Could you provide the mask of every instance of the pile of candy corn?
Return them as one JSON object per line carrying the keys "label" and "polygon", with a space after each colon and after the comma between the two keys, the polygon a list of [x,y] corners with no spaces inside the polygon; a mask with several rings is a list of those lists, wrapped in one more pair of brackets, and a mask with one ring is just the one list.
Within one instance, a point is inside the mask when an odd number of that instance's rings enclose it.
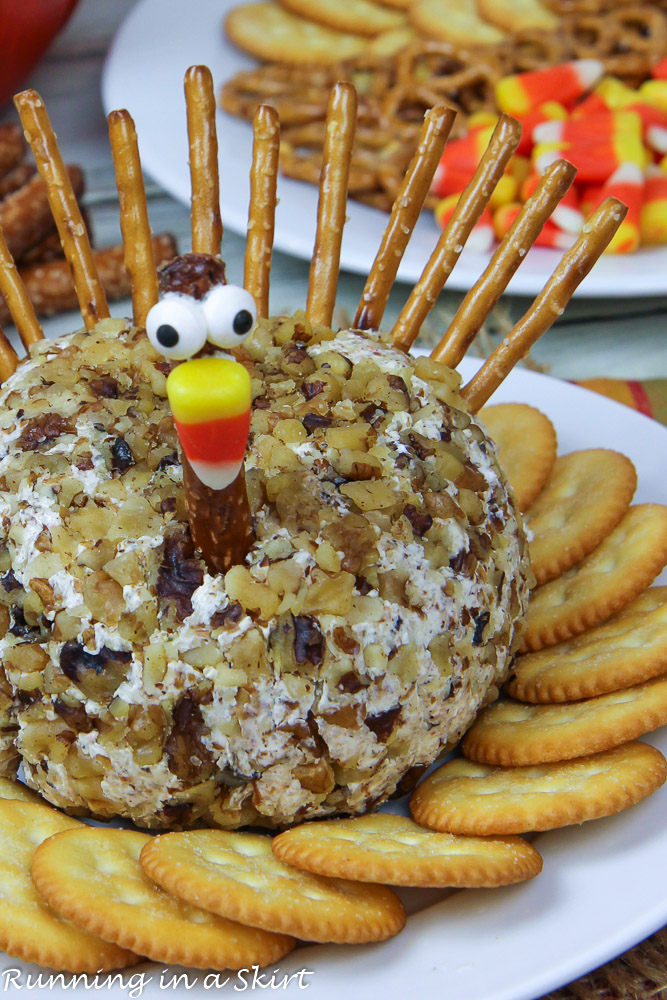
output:
{"label": "pile of candy corn", "polygon": [[[613,253],[630,253],[641,247],[667,243],[667,56],[654,67],[652,77],[635,90],[614,77],[604,76],[602,63],[594,59],[577,60],[541,70],[505,77],[497,82],[495,96],[499,110],[521,119],[523,130],[520,146],[467,244],[481,253],[490,249],[495,240],[503,237],[535,188],[543,171],[556,160],[566,158],[577,168],[577,178],[536,241],[536,245],[566,250],[575,242],[588,215],[608,196],[616,196],[628,206],[628,214],[607,250]],[[495,126],[497,116],[487,111],[470,116],[467,135],[447,145],[433,183],[433,191],[442,198],[435,210],[436,219],[443,228],[451,216],[459,195],[470,180]]]}

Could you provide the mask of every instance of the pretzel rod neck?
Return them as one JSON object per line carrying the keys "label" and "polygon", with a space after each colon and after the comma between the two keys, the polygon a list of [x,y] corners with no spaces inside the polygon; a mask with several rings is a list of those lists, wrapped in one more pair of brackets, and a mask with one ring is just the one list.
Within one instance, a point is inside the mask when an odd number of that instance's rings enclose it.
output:
{"label": "pretzel rod neck", "polygon": [[608,198],[586,222],[582,233],[576,243],[563,257],[542,291],[525,314],[461,392],[471,412],[475,413],[484,405],[520,359],[524,357],[537,340],[562,314],[571,296],[609,244],[627,213],[627,207],[616,198]]}
{"label": "pretzel rod neck", "polygon": [[253,123],[254,138],[253,147],[253,157],[250,179],[250,203],[244,269],[244,286],[255,299],[259,317],[267,317],[269,313],[269,293],[271,260],[274,236],[277,180],[280,137],[280,126],[278,113],[272,106],[261,105],[256,111]]}
{"label": "pretzel rod neck", "polygon": [[[1,230],[0,231],[0,291],[24,346],[28,351],[31,345],[43,339],[44,335],[32,305]],[[13,370],[18,363],[18,357],[7,341],[6,344],[0,344],[0,352],[6,355],[6,347],[10,348],[12,354],[16,360]],[[3,382],[7,376],[0,373]]]}
{"label": "pretzel rod neck", "polygon": [[191,211],[192,252],[220,256],[223,228],[220,213],[220,190],[218,160],[218,146],[215,116],[216,106],[213,82],[210,70],[204,66],[192,66],[187,70],[184,81],[186,102],[192,196]]}
{"label": "pretzel rod neck", "polygon": [[405,250],[412,234],[456,116],[456,112],[450,108],[441,106],[430,109],[426,114],[415,153],[393,205],[389,222],[383,235],[380,247],[366,282],[353,324],[356,329],[379,329],[389,295]]}
{"label": "pretzel rod neck", "polygon": [[357,97],[354,87],[348,83],[337,83],[332,90],[329,100],[322,169],[320,177],[317,228],[314,251],[310,269],[306,313],[309,320],[329,326],[332,321],[340,262],[340,253],[346,209],[351,154],[356,124]]}
{"label": "pretzel rod neck", "polygon": [[57,144],[56,138],[41,98],[35,91],[27,90],[16,96],[14,100],[28,141],[30,145],[40,174],[46,187],[49,203],[59,234],[65,256],[71,269],[79,303],[86,328],[90,330],[101,320],[110,316],[105,294],[98,275],[85,225]]}
{"label": "pretzel rod neck", "polygon": [[561,160],[549,167],[531,197],[526,203],[496,250],[489,264],[482,275],[465,296],[447,331],[431,355],[432,359],[453,368],[457,367],[486,319],[541,231],[545,223],[572,183],[577,171],[568,161]]}
{"label": "pretzel rod neck", "polygon": [[445,285],[474,226],[478,221],[520,140],[521,128],[519,121],[503,114],[499,120],[472,179],[460,196],[454,213],[445,227],[420,279],[414,287],[392,331],[394,345],[407,352],[417,337],[424,321]]}
{"label": "pretzel rod neck", "polygon": [[147,314],[158,298],[158,283],[152,244],[144,184],[141,169],[136,132],[132,118],[125,109],[110,112],[108,119],[110,141],[114,164],[120,207],[120,221],[123,240],[125,266],[130,276],[134,322],[138,327],[145,327]]}

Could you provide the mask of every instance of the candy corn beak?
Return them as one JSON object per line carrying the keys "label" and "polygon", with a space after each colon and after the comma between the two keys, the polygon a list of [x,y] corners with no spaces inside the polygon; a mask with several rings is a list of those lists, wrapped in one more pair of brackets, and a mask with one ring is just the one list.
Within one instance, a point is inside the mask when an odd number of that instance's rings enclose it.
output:
{"label": "candy corn beak", "polygon": [[184,452],[197,477],[207,486],[215,490],[221,490],[233,483],[240,471],[244,459],[250,422],[251,404],[250,378],[245,367],[230,359],[209,357],[186,362],[174,368],[167,379],[167,392],[179,438]]}

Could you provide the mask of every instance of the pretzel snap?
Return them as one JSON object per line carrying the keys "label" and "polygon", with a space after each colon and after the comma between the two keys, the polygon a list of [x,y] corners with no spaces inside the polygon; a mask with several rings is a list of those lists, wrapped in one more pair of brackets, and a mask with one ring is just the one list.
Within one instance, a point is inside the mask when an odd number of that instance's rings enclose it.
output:
{"label": "pretzel snap", "polygon": [[257,108],[253,122],[254,141],[253,146],[253,158],[250,177],[250,205],[244,268],[244,286],[255,299],[259,317],[267,317],[269,313],[269,284],[275,220],[277,179],[280,139],[280,123],[277,111],[272,106],[262,105]]}
{"label": "pretzel snap", "polygon": [[506,115],[501,115],[473,177],[461,195],[453,215],[441,234],[437,245],[398,318],[392,333],[394,345],[405,351],[409,350],[416,338],[426,317],[435,303],[458,259],[472,229],[478,221],[519,142],[521,131],[520,122]]}
{"label": "pretzel snap", "polygon": [[350,163],[356,123],[357,98],[355,88],[350,83],[338,82],[332,90],[329,101],[322,169],[320,177],[317,228],[313,257],[310,269],[306,313],[311,321],[331,326],[339,270],[342,233],[345,220]]}
{"label": "pretzel snap", "polygon": [[379,250],[367,279],[353,325],[359,329],[378,329],[401,261],[419,215],[456,116],[451,108],[441,106],[430,109],[426,114],[414,157],[399,189]]}
{"label": "pretzel snap", "polygon": [[464,298],[446,333],[431,355],[433,359],[453,368],[457,367],[487,317],[495,305],[530,248],[538,237],[545,223],[572,183],[577,170],[568,161],[562,160],[552,165],[544,174],[539,184],[500,243],[486,269]]}
{"label": "pretzel snap", "polygon": [[218,161],[218,147],[215,116],[216,106],[212,75],[207,66],[192,66],[187,70],[184,83],[186,100],[192,194],[191,213],[192,249],[194,253],[206,253],[216,257],[220,255],[223,228],[220,213],[220,191]]}
{"label": "pretzel snap", "polygon": [[136,131],[133,120],[126,110],[117,110],[110,113],[108,117],[109,135],[115,170],[120,206],[120,220],[123,239],[125,267],[130,276],[134,322],[139,327],[145,327],[147,314],[158,298],[158,285],[149,224],[145,191],[138,148]]}
{"label": "pretzel snap", "polygon": [[615,198],[608,198],[587,221],[581,235],[571,249],[566,252],[542,291],[521,319],[461,392],[473,414],[484,405],[513,368],[562,313],[575,290],[604,251],[627,214],[627,207]]}
{"label": "pretzel snap", "polygon": [[14,99],[27,139],[31,147],[40,174],[46,186],[50,207],[59,232],[63,250],[72,271],[77,297],[86,328],[90,330],[101,320],[110,316],[104,291],[97,272],[87,232],[44,105],[39,95],[32,89],[18,94]]}

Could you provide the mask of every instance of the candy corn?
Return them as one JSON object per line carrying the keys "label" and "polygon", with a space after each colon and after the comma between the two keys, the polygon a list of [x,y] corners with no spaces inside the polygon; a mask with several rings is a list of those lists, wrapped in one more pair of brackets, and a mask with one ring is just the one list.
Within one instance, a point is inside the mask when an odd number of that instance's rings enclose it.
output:
{"label": "candy corn", "polygon": [[612,196],[621,200],[628,208],[628,213],[605,252],[621,254],[635,251],[640,245],[640,218],[644,192],[644,175],[642,169],[634,163],[622,163],[608,179],[600,190],[598,203],[592,207],[597,208],[606,198]]}
{"label": "candy corn", "polygon": [[[577,169],[577,178],[554,211],[535,244],[562,249],[571,246],[584,227],[586,219],[608,195],[615,196],[628,205],[628,214],[606,252],[629,253],[641,245],[667,244],[667,56],[654,67],[651,78],[635,89],[614,76],[604,76],[599,60],[581,60],[542,70],[503,78],[495,85],[498,108],[521,119],[523,133],[517,152],[488,202],[495,239],[502,239],[538,183],[543,170],[559,159],[568,159]],[[471,178],[497,119],[495,114],[485,111],[472,114],[468,119],[469,133],[445,149],[433,189],[444,198],[435,213],[441,225],[450,217],[459,195]],[[487,212],[473,238],[486,250],[491,237]]]}
{"label": "candy corn", "polygon": [[522,126],[522,135],[516,151],[522,156],[530,153],[533,143],[532,135],[535,128],[541,123],[552,120],[564,120],[568,118],[568,113],[564,106],[556,101],[547,101],[523,115],[519,116]]}
{"label": "candy corn", "polygon": [[184,452],[193,470],[202,483],[214,490],[223,490],[237,478],[243,464],[250,422],[250,380],[247,369],[231,359],[207,357],[193,360],[177,366],[170,374],[167,381],[167,392],[177,432]]}
{"label": "candy corn", "polygon": [[638,92],[640,99],[661,109],[667,111],[667,79],[657,79],[644,82],[640,87]]}
{"label": "candy corn", "polygon": [[654,79],[661,80],[667,80],[667,56],[665,56],[652,68],[651,75]]}
{"label": "candy corn", "polygon": [[640,232],[642,244],[655,245],[667,243],[667,177],[660,168],[654,165],[650,165],[646,168],[643,200],[640,215]]}
{"label": "candy corn", "polygon": [[494,126],[486,125],[468,133],[463,137],[447,144],[435,174],[432,185],[432,191],[442,197],[461,192],[467,185],[472,178],[479,163],[481,157],[489,142]]}
{"label": "candy corn", "polygon": [[642,169],[648,158],[642,139],[641,121],[638,115],[631,111],[620,111],[581,119],[570,119],[566,122],[552,121],[541,124],[534,131],[536,145],[533,154],[533,165],[540,174],[552,163],[563,157],[569,160],[577,169],[579,182],[604,182],[621,163],[633,163]]}
{"label": "candy corn", "polygon": [[[465,250],[477,253],[487,252],[493,244],[494,240],[493,220],[490,210],[487,206],[482,213],[479,220],[473,228],[465,246]],[[434,211],[435,217],[440,227],[444,228],[451,218],[459,199],[459,193],[455,193],[443,199],[436,207]]]}
{"label": "candy corn", "polygon": [[603,64],[597,59],[584,59],[561,64],[541,70],[527,72],[505,77],[497,82],[495,90],[497,104],[502,111],[521,117],[548,101],[557,101],[566,106],[571,105],[599,80],[603,72]]}

